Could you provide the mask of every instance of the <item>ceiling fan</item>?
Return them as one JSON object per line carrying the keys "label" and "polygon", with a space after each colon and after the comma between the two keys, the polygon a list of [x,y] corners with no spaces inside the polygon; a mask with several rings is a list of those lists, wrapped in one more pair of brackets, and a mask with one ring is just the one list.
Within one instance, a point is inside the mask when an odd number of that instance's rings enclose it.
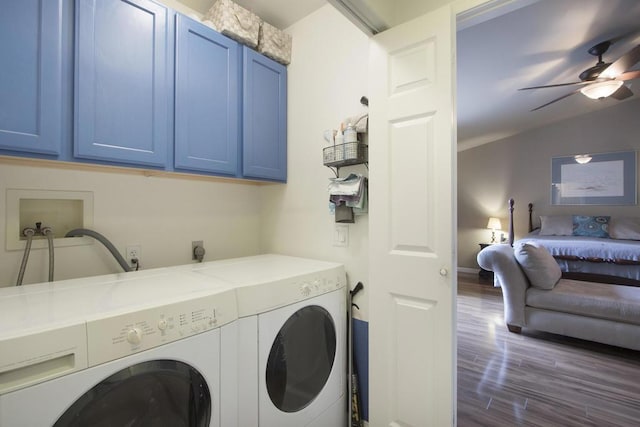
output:
{"label": "ceiling fan", "polygon": [[567,83],[529,87],[522,88],[518,90],[527,90],[554,87],[578,85],[582,87],[536,108],[530,111],[535,111],[580,92],[586,96],[593,99],[602,99],[610,96],[615,99],[622,100],[632,96],[633,92],[629,88],[624,85],[625,81],[634,79],[640,77],[640,70],[636,71],[627,71],[640,61],[640,45],[636,46],[617,60],[612,63],[607,63],[602,60],[602,56],[614,42],[609,40],[597,44],[588,50],[589,54],[599,57],[597,64],[585,70],[579,75],[580,81]]}

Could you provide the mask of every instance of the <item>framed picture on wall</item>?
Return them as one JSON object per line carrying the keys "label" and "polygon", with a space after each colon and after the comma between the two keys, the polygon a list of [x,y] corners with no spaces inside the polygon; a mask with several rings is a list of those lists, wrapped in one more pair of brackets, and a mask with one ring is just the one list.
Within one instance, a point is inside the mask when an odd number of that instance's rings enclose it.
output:
{"label": "framed picture on wall", "polygon": [[595,154],[587,154],[552,158],[551,197],[551,204],[556,205],[633,205],[637,204],[636,187],[636,151],[631,151]]}

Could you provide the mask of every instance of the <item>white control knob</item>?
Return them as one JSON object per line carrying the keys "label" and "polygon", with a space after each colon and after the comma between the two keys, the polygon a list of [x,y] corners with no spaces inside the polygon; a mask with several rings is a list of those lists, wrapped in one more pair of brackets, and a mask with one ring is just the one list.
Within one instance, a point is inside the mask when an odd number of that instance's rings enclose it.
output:
{"label": "white control knob", "polygon": [[142,334],[139,328],[131,328],[127,333],[126,338],[129,343],[135,345],[140,344],[140,343],[142,339]]}
{"label": "white control knob", "polygon": [[300,290],[303,296],[309,296],[311,292],[311,288],[309,284],[307,283],[306,283],[301,286]]}
{"label": "white control knob", "polygon": [[168,325],[167,321],[164,319],[160,319],[158,322],[157,326],[160,331],[163,331],[167,329]]}

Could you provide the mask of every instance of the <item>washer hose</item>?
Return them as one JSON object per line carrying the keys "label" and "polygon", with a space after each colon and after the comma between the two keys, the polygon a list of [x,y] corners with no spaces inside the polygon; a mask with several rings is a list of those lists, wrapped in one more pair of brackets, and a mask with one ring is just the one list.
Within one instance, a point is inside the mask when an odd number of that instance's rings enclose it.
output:
{"label": "washer hose", "polygon": [[23,281],[24,276],[31,248],[32,240],[35,233],[35,230],[31,228],[26,228],[23,230],[23,234],[27,239],[25,249],[18,276],[16,283],[16,286],[21,286]]}
{"label": "washer hose", "polygon": [[105,246],[114,257],[123,269],[123,270],[127,272],[132,271],[131,267],[127,263],[114,246],[106,237],[99,233],[89,229],[79,228],[70,231],[66,233],[65,237],[71,237],[88,236],[93,238],[97,240]]}
{"label": "washer hose", "polygon": [[50,282],[54,281],[54,256],[53,233],[51,228],[46,227],[43,229],[43,233],[47,238],[48,243],[49,261],[49,268],[48,281]]}

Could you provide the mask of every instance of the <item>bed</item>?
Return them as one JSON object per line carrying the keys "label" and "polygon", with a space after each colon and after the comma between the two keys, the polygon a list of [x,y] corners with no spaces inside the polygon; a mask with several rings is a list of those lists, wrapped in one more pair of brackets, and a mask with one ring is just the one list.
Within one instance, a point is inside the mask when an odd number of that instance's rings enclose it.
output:
{"label": "bed", "polygon": [[[640,286],[640,218],[621,218],[602,216],[560,215],[540,216],[539,225],[534,226],[533,215],[533,204],[529,202],[528,209],[529,234],[515,242],[533,241],[546,248],[558,262],[565,278]],[[509,244],[514,245],[514,229],[513,225],[514,201],[509,199]]]}

